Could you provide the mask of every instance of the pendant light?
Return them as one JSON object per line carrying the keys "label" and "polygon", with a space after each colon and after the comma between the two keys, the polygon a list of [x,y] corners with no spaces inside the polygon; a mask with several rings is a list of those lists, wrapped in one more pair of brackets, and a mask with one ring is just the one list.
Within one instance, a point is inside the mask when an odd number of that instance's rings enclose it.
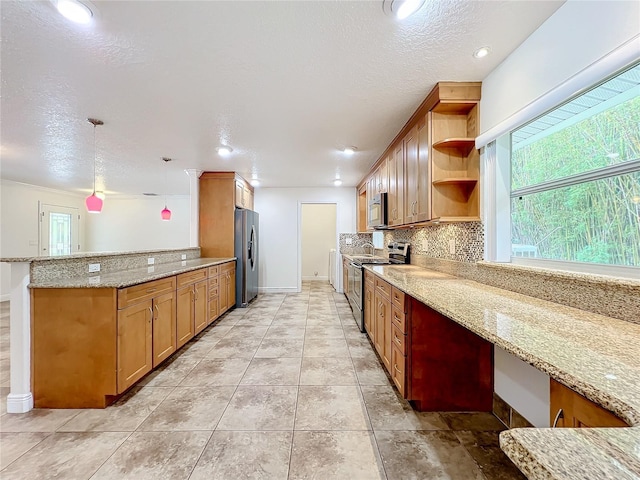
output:
{"label": "pendant light", "polygon": [[94,136],[94,164],[93,187],[93,191],[91,195],[87,197],[85,201],[88,213],[100,213],[102,209],[103,204],[103,200],[96,195],[95,182],[96,184],[96,165],[97,159],[96,136],[96,127],[99,125],[104,125],[103,121],[96,119],[92,118],[88,118],[88,121],[93,124]]}
{"label": "pendant light", "polygon": [[[166,202],[166,198],[167,180],[166,167],[165,169],[165,204],[164,208],[161,212],[161,219],[164,221],[169,221],[171,218],[171,212],[167,207]],[[171,158],[164,157],[162,158],[165,163],[171,162]]]}

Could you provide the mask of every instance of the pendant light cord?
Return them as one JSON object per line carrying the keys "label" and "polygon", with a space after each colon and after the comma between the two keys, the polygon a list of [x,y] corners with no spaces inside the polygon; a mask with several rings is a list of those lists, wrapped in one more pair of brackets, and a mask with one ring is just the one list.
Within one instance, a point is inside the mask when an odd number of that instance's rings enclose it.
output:
{"label": "pendant light cord", "polygon": [[93,189],[93,195],[95,195],[96,175],[97,152],[96,141],[96,124],[93,124],[94,136],[94,168]]}

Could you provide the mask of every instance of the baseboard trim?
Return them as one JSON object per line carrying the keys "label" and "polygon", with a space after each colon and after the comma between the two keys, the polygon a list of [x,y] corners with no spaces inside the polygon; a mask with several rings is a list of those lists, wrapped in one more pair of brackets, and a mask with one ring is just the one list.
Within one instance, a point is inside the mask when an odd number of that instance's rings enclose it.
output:
{"label": "baseboard trim", "polygon": [[299,291],[297,287],[259,287],[258,292],[266,294],[271,293],[299,293]]}
{"label": "baseboard trim", "polygon": [[328,276],[303,276],[302,279],[302,281],[323,281],[328,282]]}
{"label": "baseboard trim", "polygon": [[25,413],[33,409],[34,405],[33,397],[31,393],[21,394],[12,394],[10,393],[7,397],[7,413]]}

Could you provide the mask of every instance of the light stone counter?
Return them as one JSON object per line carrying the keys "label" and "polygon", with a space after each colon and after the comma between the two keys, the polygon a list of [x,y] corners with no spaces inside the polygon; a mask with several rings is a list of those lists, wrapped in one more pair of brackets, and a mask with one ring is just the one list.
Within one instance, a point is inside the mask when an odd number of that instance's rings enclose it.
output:
{"label": "light stone counter", "polygon": [[235,256],[230,258],[199,258],[132,269],[110,272],[102,274],[56,279],[48,281],[33,282],[29,284],[29,288],[121,288],[167,277],[236,260]]}
{"label": "light stone counter", "polygon": [[364,266],[401,290],[482,337],[525,361],[598,404],[615,413],[634,427],[618,429],[515,429],[501,433],[501,447],[518,467],[531,479],[585,480],[590,479],[640,479],[640,359],[640,325],[565,306],[414,266]]}

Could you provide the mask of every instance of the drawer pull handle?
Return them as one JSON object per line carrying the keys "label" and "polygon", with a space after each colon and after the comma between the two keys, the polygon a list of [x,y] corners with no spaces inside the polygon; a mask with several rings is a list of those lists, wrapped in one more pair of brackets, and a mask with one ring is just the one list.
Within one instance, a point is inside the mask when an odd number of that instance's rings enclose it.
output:
{"label": "drawer pull handle", "polygon": [[152,307],[148,307],[149,313],[150,311],[150,317],[149,322],[150,324],[154,317],[154,316],[153,312]]}
{"label": "drawer pull handle", "polygon": [[397,366],[397,364],[394,364],[394,368],[398,373],[402,373],[401,372]]}
{"label": "drawer pull handle", "polygon": [[560,408],[557,413],[554,420],[552,427],[553,428],[557,428],[558,423],[560,419],[564,419],[564,415],[563,410],[564,409]]}

